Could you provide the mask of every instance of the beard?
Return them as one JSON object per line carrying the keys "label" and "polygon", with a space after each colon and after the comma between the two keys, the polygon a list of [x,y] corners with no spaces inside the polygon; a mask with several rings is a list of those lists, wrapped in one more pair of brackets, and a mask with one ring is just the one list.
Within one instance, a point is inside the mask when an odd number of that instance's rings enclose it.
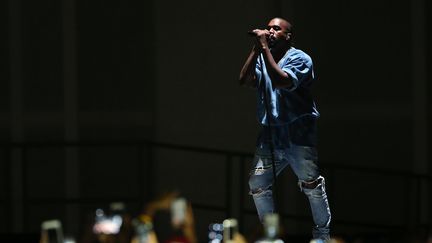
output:
{"label": "beard", "polygon": [[268,42],[268,44],[271,50],[275,51],[282,50],[287,48],[287,46],[290,46],[289,42],[288,42],[284,39],[277,39],[273,38],[273,39],[270,38]]}
{"label": "beard", "polygon": [[274,36],[270,36],[268,39],[268,45],[271,49],[272,48],[276,45],[278,41]]}

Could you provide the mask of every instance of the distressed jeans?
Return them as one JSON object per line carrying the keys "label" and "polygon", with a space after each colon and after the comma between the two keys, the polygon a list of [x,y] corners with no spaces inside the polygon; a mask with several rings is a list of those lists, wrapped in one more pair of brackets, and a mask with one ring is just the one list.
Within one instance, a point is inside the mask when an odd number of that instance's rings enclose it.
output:
{"label": "distressed jeans", "polygon": [[[325,241],[329,240],[329,236],[331,215],[326,193],[325,190],[325,180],[319,173],[318,167],[316,163],[317,159],[317,152],[315,147],[295,145],[291,143],[289,147],[281,149],[275,149],[274,153],[277,176],[289,165],[297,177],[299,182],[300,189],[307,197],[309,201],[314,223],[312,234],[314,239],[321,239]],[[275,212],[274,205],[272,188],[273,182],[273,173],[271,149],[263,147],[258,147],[255,153],[254,162],[254,166],[251,172],[249,180],[250,193],[253,197],[258,213],[259,219],[263,222],[264,215]]]}

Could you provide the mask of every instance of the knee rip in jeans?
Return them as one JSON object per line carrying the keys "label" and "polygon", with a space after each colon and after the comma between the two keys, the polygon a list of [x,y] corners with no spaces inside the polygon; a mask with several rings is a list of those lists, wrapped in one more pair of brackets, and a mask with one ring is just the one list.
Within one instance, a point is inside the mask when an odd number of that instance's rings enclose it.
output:
{"label": "knee rip in jeans", "polygon": [[253,175],[261,175],[265,173],[265,171],[269,170],[267,169],[272,169],[272,166],[261,166],[254,168],[251,172],[250,174]]}
{"label": "knee rip in jeans", "polygon": [[315,189],[320,185],[324,186],[324,177],[320,176],[314,180],[308,181],[303,181],[299,180],[298,184],[300,188],[301,191],[303,191],[303,189]]}
{"label": "knee rip in jeans", "polygon": [[271,192],[272,189],[270,185],[269,187],[265,188],[261,188],[251,189],[249,193],[250,195],[255,196],[259,196],[268,192]]}

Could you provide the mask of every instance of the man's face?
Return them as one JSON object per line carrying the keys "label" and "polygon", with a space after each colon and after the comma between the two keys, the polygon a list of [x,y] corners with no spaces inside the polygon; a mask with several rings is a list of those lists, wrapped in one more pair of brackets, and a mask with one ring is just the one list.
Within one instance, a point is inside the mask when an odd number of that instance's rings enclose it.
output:
{"label": "man's face", "polygon": [[279,42],[288,40],[290,37],[288,33],[289,31],[289,26],[287,22],[281,19],[277,18],[270,20],[266,29],[270,31],[269,43],[270,47],[274,46],[275,44]]}

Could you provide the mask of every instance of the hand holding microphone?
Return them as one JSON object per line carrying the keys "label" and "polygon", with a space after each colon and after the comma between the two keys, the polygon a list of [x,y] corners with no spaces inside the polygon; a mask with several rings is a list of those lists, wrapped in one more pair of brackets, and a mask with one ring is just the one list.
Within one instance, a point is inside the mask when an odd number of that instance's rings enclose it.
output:
{"label": "hand holding microphone", "polygon": [[253,30],[252,31],[248,31],[247,34],[251,37],[256,37],[257,35]]}
{"label": "hand holding microphone", "polygon": [[268,42],[270,38],[270,31],[269,31],[265,29],[263,30],[259,29],[255,29],[251,31],[248,31],[247,33],[248,35],[256,38],[256,47],[257,47],[262,50],[268,48]]}
{"label": "hand holding microphone", "polygon": [[266,36],[266,37],[270,36],[270,31],[265,29],[253,29],[255,30],[251,30],[247,32],[248,35],[252,37],[257,37]]}

